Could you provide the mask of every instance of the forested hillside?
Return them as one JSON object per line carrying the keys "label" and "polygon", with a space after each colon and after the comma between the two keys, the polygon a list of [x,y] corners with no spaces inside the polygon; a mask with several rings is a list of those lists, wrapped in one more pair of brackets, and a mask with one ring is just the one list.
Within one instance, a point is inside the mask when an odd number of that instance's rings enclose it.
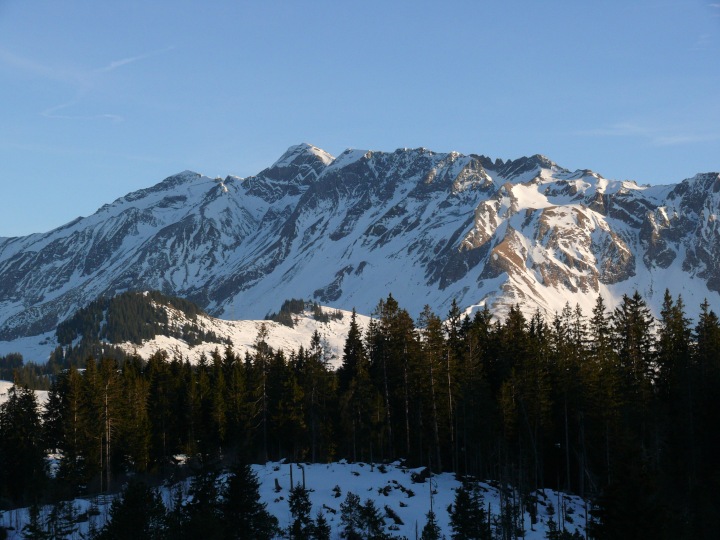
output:
{"label": "forested hillside", "polygon": [[[600,296],[591,315],[568,306],[550,321],[537,314],[528,320],[516,306],[503,321],[494,320],[487,309],[465,319],[455,305],[444,320],[427,308],[415,322],[391,295],[380,302],[367,332],[361,332],[353,315],[340,369],[329,369],[319,340],[290,354],[273,350],[259,331],[253,352],[239,358],[229,347],[195,365],[159,353],[150,358],[89,358],[83,372],[71,365],[54,383],[41,421],[30,393],[20,391],[0,409],[1,494],[6,505],[27,505],[37,500],[51,500],[87,491],[118,489],[130,472],[162,478],[174,455],[189,455],[207,467],[236,459],[326,462],[341,459],[379,463],[403,459],[409,465],[510,484],[526,495],[542,487],[563,490],[596,500],[598,524],[591,534],[598,538],[710,538],[718,531],[720,476],[717,453],[720,442],[720,322],[707,303],[701,305],[695,323],[691,323],[681,298],[666,294],[661,317],[656,321],[637,292],[609,314]],[[53,479],[43,474],[42,455],[53,448],[61,456]],[[17,437],[18,426],[29,426],[26,437]]]}

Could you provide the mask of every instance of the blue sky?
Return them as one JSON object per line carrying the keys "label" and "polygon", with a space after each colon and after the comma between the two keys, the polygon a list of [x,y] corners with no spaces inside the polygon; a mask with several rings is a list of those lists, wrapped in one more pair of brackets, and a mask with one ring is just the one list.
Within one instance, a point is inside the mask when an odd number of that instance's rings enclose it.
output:
{"label": "blue sky", "polygon": [[363,2],[231,1],[46,1],[0,0],[0,186],[0,237],[48,231],[136,189],[148,187],[185,168],[211,176],[250,176],[274,162],[289,145],[307,141],[336,155],[348,147],[391,151],[399,147],[417,147],[509,158],[541,153],[569,169],[590,168],[611,179],[633,179],[641,183],[674,183],[699,172],[720,171],[720,2],[693,0],[641,1],[367,1]]}

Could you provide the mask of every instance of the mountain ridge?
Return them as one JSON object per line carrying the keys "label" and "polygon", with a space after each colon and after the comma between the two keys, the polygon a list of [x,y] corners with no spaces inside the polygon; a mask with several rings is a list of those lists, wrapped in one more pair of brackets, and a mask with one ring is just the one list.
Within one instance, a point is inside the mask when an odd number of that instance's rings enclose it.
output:
{"label": "mountain ridge", "polygon": [[467,311],[487,305],[500,316],[514,303],[551,314],[567,302],[580,305],[587,313],[599,293],[612,308],[623,294],[639,289],[656,308],[666,286],[679,283],[687,304],[699,303],[705,296],[714,304],[720,299],[720,230],[716,224],[720,201],[720,174],[704,173],[668,186],[640,186],[633,182],[609,180],[589,170],[568,171],[541,154],[505,161],[476,154],[439,153],[423,148],[389,151],[347,150],[335,157],[307,143],[292,146],[268,168],[251,177],[210,178],[187,170],[104,205],[90,216],[74,220],[50,232],[0,240],[0,341],[42,334],[94,299],[131,290],[157,290],[194,301],[216,317],[258,319],[275,309],[283,298],[301,296],[328,305],[370,314],[377,301],[391,292],[415,316],[426,303],[445,314],[453,298]]}

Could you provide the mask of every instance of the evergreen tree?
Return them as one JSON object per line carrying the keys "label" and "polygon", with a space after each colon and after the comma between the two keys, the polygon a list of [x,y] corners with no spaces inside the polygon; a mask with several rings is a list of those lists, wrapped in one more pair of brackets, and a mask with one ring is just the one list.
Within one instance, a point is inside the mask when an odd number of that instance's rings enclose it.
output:
{"label": "evergreen tree", "polygon": [[440,440],[446,441],[452,431],[451,404],[450,400],[441,399],[441,388],[447,389],[447,384],[442,384],[443,375],[447,375],[445,360],[449,353],[446,347],[441,321],[426,305],[421,315],[419,324],[422,334],[423,365],[413,379],[425,382],[415,385],[416,401],[420,403],[423,411],[423,418],[429,418],[427,436],[422,438],[427,441],[428,447],[427,454],[432,457],[438,470],[443,470],[443,454]]}
{"label": "evergreen tree", "polygon": [[362,506],[359,497],[352,492],[348,491],[345,499],[340,506],[340,516],[342,529],[341,536],[349,540],[360,540],[363,538],[361,535],[363,528]]}
{"label": "evergreen tree", "polygon": [[356,375],[358,367],[365,359],[365,352],[362,340],[362,334],[357,323],[357,314],[353,307],[350,324],[348,331],[343,350],[342,365],[337,369],[338,381],[338,389],[340,393],[344,393],[348,391],[351,382]]}
{"label": "evergreen tree", "polygon": [[222,519],[223,515],[219,501],[219,491],[217,485],[217,474],[213,472],[204,472],[193,477],[188,493],[186,503],[177,505],[173,512],[175,515],[171,517],[173,523],[169,532],[171,538],[192,540],[197,538],[218,539],[223,538],[225,529]]}
{"label": "evergreen tree", "polygon": [[613,330],[615,345],[619,360],[625,375],[625,382],[638,399],[646,403],[651,392],[651,382],[654,377],[652,365],[654,358],[652,331],[654,320],[644,300],[636,290],[632,297],[623,296],[622,303],[615,311],[613,315]]}
{"label": "evergreen tree", "polygon": [[305,458],[308,446],[307,429],[303,407],[305,397],[296,372],[297,357],[293,356],[288,363],[283,351],[279,350],[274,354],[268,369],[268,398],[270,414],[270,431],[273,447],[278,449],[277,458],[290,457],[294,462]]}
{"label": "evergreen tree", "polygon": [[37,504],[32,504],[29,509],[28,522],[24,524],[22,529],[23,537],[28,540],[49,540],[50,536],[45,527],[44,521],[41,516],[41,507]]}
{"label": "evergreen tree", "polygon": [[322,338],[316,330],[312,336],[310,348],[305,356],[304,362],[300,362],[300,352],[297,356],[296,373],[304,395],[303,408],[309,441],[310,451],[309,456],[312,462],[317,462],[321,457],[328,458],[333,454],[336,444],[332,424],[333,412],[337,407],[337,380],[328,365],[328,360]]}
{"label": "evergreen tree", "polygon": [[483,505],[483,499],[476,483],[464,481],[456,492],[454,502],[449,511],[450,519],[450,525],[453,531],[452,538],[456,540],[491,540],[490,530],[487,528],[488,522],[487,518]]}
{"label": "evergreen tree", "polygon": [[418,372],[419,346],[413,321],[407,311],[401,308],[395,299],[390,294],[386,300],[379,302],[375,312],[379,318],[376,324],[369,327],[367,335],[368,350],[371,362],[371,375],[383,398],[384,414],[383,446],[381,458],[402,456],[418,459],[413,453],[411,441],[416,440],[418,422],[412,418],[411,401],[417,380],[414,375]]}
{"label": "evergreen tree", "polygon": [[384,520],[379,510],[372,499],[367,499],[364,504],[360,507],[361,525],[361,532],[362,538],[377,540],[384,540],[390,537],[384,530]]}
{"label": "evergreen tree", "polygon": [[238,356],[233,353],[232,349],[227,347],[224,358],[224,365],[226,384],[226,394],[225,399],[227,410],[227,445],[232,449],[247,451],[248,435],[250,430],[247,379],[246,369]]}
{"label": "evergreen tree", "polygon": [[221,515],[225,530],[224,538],[228,540],[268,540],[274,537],[278,528],[278,523],[276,518],[268,513],[266,509],[266,504],[260,501],[258,478],[248,464],[241,462],[232,469],[222,493],[222,502],[220,508]]}
{"label": "evergreen tree", "polygon": [[617,480],[606,487],[597,502],[595,513],[596,521],[590,527],[590,535],[597,540],[624,538],[643,539],[680,538],[679,532],[668,526],[668,517],[672,514],[669,508],[663,507],[658,496],[658,487],[652,477],[643,471],[635,469],[632,464],[620,464],[622,471]]}
{"label": "evergreen tree", "polygon": [[313,529],[313,536],[315,540],[330,540],[331,536],[331,528],[324,515],[321,511],[318,511],[314,522]]}
{"label": "evergreen tree", "polygon": [[46,519],[46,529],[51,539],[56,540],[71,538],[78,529],[77,522],[77,509],[72,501],[62,501],[52,506],[51,510]]}
{"label": "evergreen tree", "polygon": [[373,437],[379,430],[374,428],[378,425],[378,417],[383,419],[384,415],[373,415],[378,403],[381,402],[379,394],[371,379],[369,362],[356,319],[354,310],[345,344],[342,364],[338,371],[338,392],[339,396],[341,425],[344,436],[344,443],[345,455],[354,461],[361,460],[372,460]]}
{"label": "evergreen tree", "polygon": [[110,510],[109,519],[99,533],[97,537],[98,540],[157,540],[167,538],[167,512],[159,494],[141,481],[131,480],[123,490],[120,496],[113,500]]}
{"label": "evergreen tree", "polygon": [[289,538],[293,540],[306,540],[311,539],[314,535],[314,528],[311,516],[312,505],[310,501],[308,491],[298,483],[295,487],[290,490],[290,495],[288,499],[289,508],[292,518],[292,522],[289,527],[288,532]]}
{"label": "evergreen tree", "polygon": [[121,380],[120,398],[123,405],[117,421],[117,433],[118,447],[123,448],[119,458],[126,467],[137,472],[143,472],[148,469],[150,462],[150,455],[151,425],[148,413],[149,383],[143,375],[141,362],[138,357],[133,357],[126,360],[123,365]]}
{"label": "evergreen tree", "polygon": [[47,448],[60,450],[61,456],[55,483],[59,495],[71,496],[77,493],[80,487],[87,485],[90,477],[90,471],[96,467],[96,463],[90,461],[91,452],[97,448],[95,442],[89,440],[87,425],[89,413],[84,398],[84,384],[82,375],[72,366],[59,374],[51,391],[53,397],[46,408],[43,425]]}
{"label": "evergreen tree", "polygon": [[267,344],[266,340],[269,334],[266,326],[261,324],[253,346],[254,352],[248,358],[248,363],[251,367],[249,372],[251,400],[252,406],[251,416],[253,424],[257,427],[257,446],[262,461],[269,461],[268,435],[270,427],[270,414],[268,388],[268,378],[269,366],[273,353],[272,348]]}
{"label": "evergreen tree", "polygon": [[436,517],[433,511],[431,509],[426,515],[427,521],[425,525],[422,530],[421,536],[421,540],[440,540],[442,536],[440,528],[436,521]]}
{"label": "evergreen tree", "polygon": [[45,470],[44,451],[39,411],[35,392],[25,387],[12,386],[8,391],[7,401],[0,405],[0,494],[7,497],[16,505],[36,502],[40,496],[47,479]]}
{"label": "evergreen tree", "polygon": [[[684,304],[680,295],[674,303],[668,289],[666,289],[662,306],[660,323],[658,331],[657,360],[659,371],[657,382],[661,395],[667,399],[670,394],[676,397],[690,398],[687,393],[689,384],[691,332],[690,322],[685,315]],[[689,408],[689,402],[685,406]]]}

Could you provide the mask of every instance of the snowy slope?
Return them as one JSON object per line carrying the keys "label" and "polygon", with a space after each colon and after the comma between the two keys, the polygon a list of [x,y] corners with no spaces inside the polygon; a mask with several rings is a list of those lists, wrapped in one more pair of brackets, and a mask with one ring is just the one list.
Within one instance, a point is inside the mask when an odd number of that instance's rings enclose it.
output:
{"label": "snowy slope", "polygon": [[[438,474],[420,483],[413,483],[410,476],[419,469],[409,470],[397,464],[387,465],[383,469],[368,463],[341,463],[293,465],[293,483],[301,483],[303,475],[300,467],[304,468],[305,486],[310,492],[313,519],[319,511],[323,512],[332,529],[331,538],[340,539],[340,506],[349,491],[358,495],[363,503],[371,498],[384,517],[386,532],[398,537],[415,538],[425,525],[433,491],[432,502],[438,525],[447,538],[451,533],[447,508],[453,502],[459,483],[451,473]],[[529,513],[525,512],[522,519],[526,540],[545,539],[549,520],[558,521],[558,508],[565,508],[565,527],[571,535],[577,530],[584,537],[586,509],[584,501],[578,497],[543,489],[535,494],[538,498],[538,522],[532,526]],[[292,521],[287,501],[290,487],[290,464],[268,463],[252,466],[260,481],[260,497],[267,505],[267,510],[278,518],[280,526],[286,528]],[[27,508],[6,512],[0,519],[0,523],[16,528],[8,533],[10,539],[22,538],[18,532],[28,520]],[[497,518],[501,506],[499,484],[480,483],[485,507]],[[110,501],[103,497],[97,502],[100,514],[91,518],[99,528],[106,521]],[[162,493],[166,506],[172,507],[174,488],[163,488]],[[80,499],[74,502],[79,514],[90,508],[91,501]],[[402,523],[397,523],[386,515],[386,505],[396,514]],[[81,524],[76,536],[88,529],[89,521]],[[336,497],[335,485],[340,488],[339,497]],[[281,491],[275,489],[276,479]]]}
{"label": "snowy slope", "polygon": [[[248,353],[252,354],[261,328],[264,327],[267,332],[266,343],[275,350],[283,350],[288,355],[302,347],[309,349],[313,334],[317,331],[320,336],[324,355],[329,365],[336,369],[342,362],[343,349],[350,324],[352,312],[342,311],[342,319],[331,319],[327,322],[317,322],[309,311],[301,314],[293,315],[294,327],[289,327],[273,321],[263,320],[252,320],[230,321],[199,315],[194,321],[190,321],[178,310],[165,306],[174,325],[181,326],[186,323],[191,322],[207,332],[212,332],[223,341],[230,340],[234,353],[243,357]],[[177,356],[195,363],[203,353],[207,358],[216,350],[222,355],[226,347],[223,343],[206,342],[193,346],[188,345],[185,341],[171,337],[159,335],[153,339],[144,341],[141,347],[131,343],[118,344],[128,352],[136,352],[143,358],[147,358],[154,353],[161,350],[166,351],[171,358]],[[364,331],[370,321],[369,317],[357,315],[356,320],[359,328]]]}
{"label": "snowy slope", "polygon": [[570,171],[539,155],[505,162],[474,154],[438,153],[422,148],[382,152],[349,149],[336,158],[311,145],[294,145],[270,167],[249,178],[212,179],[187,171],[104,206],[95,214],[46,233],[20,238],[0,238],[0,342],[0,350],[10,350],[12,340],[51,332],[58,323],[94,299],[129,290],[155,290],[190,299],[216,317],[260,320],[286,298],[304,297],[329,306],[370,314],[378,301],[390,293],[416,317],[427,303],[440,315],[446,314],[453,299],[469,310],[488,304],[499,316],[517,302],[529,313],[538,308],[550,317],[568,302],[580,305],[587,313],[600,293],[612,308],[624,294],[639,290],[657,312],[666,285],[693,310],[706,296],[713,307],[720,306],[720,174],[701,174],[672,186],[638,186],[634,182],[609,180],[589,170]]}
{"label": "snowy slope", "polygon": [[[12,388],[14,383],[9,381],[0,380],[0,405],[6,402],[8,398],[8,391]],[[38,402],[39,406],[43,407],[48,399],[48,391],[36,390],[35,392]]]}

